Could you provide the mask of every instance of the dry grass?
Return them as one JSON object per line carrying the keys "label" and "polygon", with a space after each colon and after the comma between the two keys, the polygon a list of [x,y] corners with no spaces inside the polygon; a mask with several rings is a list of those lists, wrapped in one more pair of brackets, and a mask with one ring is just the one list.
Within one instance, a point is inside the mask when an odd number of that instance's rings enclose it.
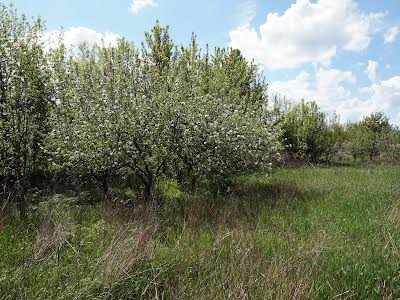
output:
{"label": "dry grass", "polygon": [[399,201],[395,201],[395,202],[392,206],[388,213],[387,218],[389,221],[390,222],[397,225],[400,225],[400,199]]}
{"label": "dry grass", "polygon": [[226,196],[214,198],[208,194],[189,195],[176,192],[177,198],[166,198],[163,205],[151,205],[135,204],[131,209],[113,205],[88,206],[79,205],[72,199],[59,196],[38,206],[28,222],[3,224],[0,245],[4,254],[0,259],[0,293],[4,299],[327,299],[397,299],[400,294],[398,281],[400,236],[400,208],[395,187],[398,177],[398,169],[375,170],[369,176],[366,170],[314,169],[284,170],[272,177],[250,176],[239,178]]}
{"label": "dry grass", "polygon": [[146,227],[136,226],[132,224],[128,224],[120,227],[114,234],[114,236],[102,252],[96,263],[96,267],[95,268],[97,275],[103,278],[103,283],[105,286],[109,286],[113,284],[113,282],[120,280],[126,276],[129,276],[129,272],[137,265],[143,261],[153,259],[155,255],[155,245],[154,234],[157,228],[153,227]]}

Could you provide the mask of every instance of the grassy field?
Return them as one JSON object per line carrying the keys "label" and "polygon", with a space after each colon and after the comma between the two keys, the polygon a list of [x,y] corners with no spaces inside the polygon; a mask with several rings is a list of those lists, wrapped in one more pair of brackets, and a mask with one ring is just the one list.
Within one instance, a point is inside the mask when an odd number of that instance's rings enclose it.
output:
{"label": "grassy field", "polygon": [[170,182],[162,184],[165,201],[162,207],[137,205],[127,210],[103,205],[93,206],[77,204],[78,199],[59,195],[40,200],[32,209],[27,220],[21,221],[16,216],[2,219],[0,227],[0,299],[326,299],[400,299],[400,167],[384,166],[369,170],[359,167],[281,169],[267,177],[257,175],[238,177],[226,196],[215,198],[206,194],[187,195]]}

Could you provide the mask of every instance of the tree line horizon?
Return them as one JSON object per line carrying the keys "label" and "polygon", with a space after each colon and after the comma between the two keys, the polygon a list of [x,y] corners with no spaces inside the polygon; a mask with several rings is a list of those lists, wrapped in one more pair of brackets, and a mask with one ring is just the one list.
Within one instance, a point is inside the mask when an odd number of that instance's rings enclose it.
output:
{"label": "tree line horizon", "polygon": [[30,20],[13,7],[0,4],[0,203],[3,208],[14,204],[24,216],[28,206],[30,190],[55,179],[60,186],[66,182],[92,181],[96,183],[105,200],[111,197],[110,185],[117,177],[140,190],[144,202],[156,200],[157,183],[164,178],[170,178],[192,192],[201,184],[220,191],[233,176],[254,172],[268,173],[273,167],[292,160],[327,163],[349,159],[373,161],[377,158],[396,163],[400,156],[400,133],[383,113],[376,112],[358,122],[340,123],[337,115],[329,116],[321,111],[315,102],[303,100],[296,104],[278,95],[268,95],[268,85],[263,74],[254,62],[246,60],[238,49],[226,48],[201,51],[194,34],[188,46],[176,46],[171,39],[168,26],[163,27],[157,22],[150,32],[145,32],[145,40],[139,47],[121,37],[115,46],[81,44],[73,48],[66,47],[60,35],[60,44],[52,49],[45,49],[43,38],[45,27],[41,18]]}

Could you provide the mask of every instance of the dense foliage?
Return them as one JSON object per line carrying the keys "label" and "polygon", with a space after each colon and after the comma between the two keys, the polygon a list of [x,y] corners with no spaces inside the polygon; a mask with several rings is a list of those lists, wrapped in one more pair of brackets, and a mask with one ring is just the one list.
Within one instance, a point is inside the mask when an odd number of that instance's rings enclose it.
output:
{"label": "dense foliage", "polygon": [[[364,118],[361,122],[349,125],[348,130],[348,138],[349,136],[348,144],[349,150],[354,159],[366,157],[371,161],[383,152],[388,150],[389,142],[389,135],[392,130],[392,136],[396,131],[396,129],[392,129],[387,118],[381,113],[376,113]],[[392,147],[396,145],[394,144],[389,146]],[[392,142],[397,143],[394,139]]]}
{"label": "dense foliage", "polygon": [[179,183],[189,185],[194,189],[200,178],[215,181],[224,180],[232,175],[255,170],[268,171],[279,158],[280,145],[278,128],[273,127],[265,115],[266,85],[257,67],[245,60],[238,50],[226,49],[215,49],[214,53],[201,53],[194,35],[188,47],[176,47],[171,40],[168,27],[163,28],[157,23],[151,31],[145,34],[146,42],[140,48],[121,38],[115,47],[83,44],[68,50],[62,43],[55,50],[45,53],[41,44],[42,24],[40,20],[29,23],[23,15],[20,19],[12,8],[2,6],[1,17],[2,36],[1,97],[1,132],[3,137],[1,147],[2,181],[5,199],[14,190],[22,196],[14,198],[23,206],[29,179],[35,171],[43,148],[47,157],[41,166],[48,171],[95,179],[107,198],[109,189],[109,179],[115,175],[134,176],[142,183],[143,195],[146,201],[153,199],[154,188],[161,177],[176,178]]}
{"label": "dense foliage", "polygon": [[308,159],[315,161],[322,157],[327,152],[331,145],[329,143],[329,132],[325,114],[319,111],[318,107],[315,102],[311,102],[307,103],[303,100],[300,104],[293,106],[285,116],[282,125],[285,140],[288,146],[288,151],[297,158]]}
{"label": "dense foliage", "polygon": [[383,113],[379,112],[364,117],[361,121],[352,123],[341,124],[338,115],[329,116],[321,111],[315,102],[307,102],[303,100],[299,104],[294,104],[286,99],[274,94],[269,104],[268,117],[275,125],[282,127],[282,141],[285,146],[287,159],[304,160],[302,161],[323,162],[342,161],[343,159],[366,160],[370,162],[379,157],[390,162],[399,162],[400,132],[398,128],[390,124],[388,119]]}
{"label": "dense foliage", "polygon": [[[121,38],[115,46],[83,44],[67,48],[62,42],[49,51],[44,39],[43,21],[19,16],[13,7],[0,5],[0,299],[318,299],[352,297],[363,299],[400,298],[399,277],[400,210],[398,187],[399,167],[387,165],[371,167],[373,162],[400,162],[400,132],[383,113],[374,113],[358,122],[342,124],[337,115],[328,116],[313,102],[295,103],[279,96],[268,97],[264,76],[253,62],[247,60],[235,49],[200,49],[193,34],[190,45],[177,47],[171,39],[168,28],[157,23],[150,32],[145,33],[145,42],[139,46]],[[282,168],[265,176],[275,164],[305,164],[313,168]],[[325,164],[344,162],[348,167],[328,169]],[[368,160],[368,172],[361,164]]]}
{"label": "dense foliage", "polygon": [[35,173],[47,163],[43,158],[43,141],[49,129],[48,119],[51,100],[51,88],[49,84],[49,74],[46,60],[41,42],[41,35],[43,27],[42,21],[38,19],[31,22],[24,16],[19,17],[13,8],[0,4],[0,182],[1,186],[0,195],[5,201],[14,200],[24,213],[26,205],[26,191],[28,187],[28,177]]}
{"label": "dense foliage", "polygon": [[190,47],[175,48],[169,36],[168,29],[157,24],[150,33],[146,33],[146,43],[140,50],[125,40],[120,40],[116,47],[80,45],[79,53],[69,53],[62,47],[52,54],[52,67],[57,103],[53,116],[53,129],[50,135],[49,145],[59,167],[101,179],[103,191],[107,192],[107,178],[117,172],[132,173],[143,182],[145,200],[151,200],[155,184],[160,177],[167,176],[176,178],[181,182],[188,178],[194,187],[198,178],[208,176],[215,179],[253,170],[266,170],[277,160],[280,147],[278,136],[279,131],[273,128],[264,116],[263,109],[265,87],[255,66],[249,63],[235,50],[220,49],[210,58],[209,54],[201,55],[194,36]]}
{"label": "dense foliage", "polygon": [[5,207],[12,199],[24,214],[27,203],[26,196],[33,178],[51,177],[57,174],[96,182],[105,200],[110,197],[110,181],[114,178],[133,178],[131,189],[142,192],[145,201],[153,200],[157,183],[163,178],[173,179],[181,186],[194,190],[199,182],[219,186],[235,175],[257,171],[266,172],[280,159],[284,151],[287,158],[312,162],[328,162],[336,158],[349,157],[372,160],[380,156],[395,162],[399,156],[399,133],[382,113],[375,113],[358,123],[342,125],[336,116],[330,119],[312,102],[303,101],[297,105],[275,96],[268,100],[264,77],[255,64],[246,60],[238,50],[225,48],[201,51],[194,35],[189,46],[176,46],[171,39],[168,28],[157,23],[150,32],[145,33],[145,42],[138,47],[123,38],[114,46],[81,44],[68,49],[62,42],[51,51],[43,43],[44,30],[41,19],[31,20],[19,15],[12,6],[0,5],[0,12],[0,163],[1,203]]}

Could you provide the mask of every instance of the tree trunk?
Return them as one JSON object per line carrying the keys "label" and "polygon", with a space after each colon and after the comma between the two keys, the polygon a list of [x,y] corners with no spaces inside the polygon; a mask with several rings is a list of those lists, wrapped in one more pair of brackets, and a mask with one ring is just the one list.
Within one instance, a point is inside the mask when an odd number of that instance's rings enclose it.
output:
{"label": "tree trunk", "polygon": [[191,191],[194,192],[196,190],[197,182],[198,177],[196,176],[192,176],[191,179]]}
{"label": "tree trunk", "polygon": [[27,187],[26,186],[26,182],[21,163],[20,154],[19,156],[20,150],[18,145],[16,148],[16,153],[14,162],[15,178],[14,188],[15,198],[16,204],[22,218],[25,218],[28,204],[26,194]]}
{"label": "tree trunk", "polygon": [[25,218],[27,214],[27,208],[28,204],[26,194],[26,187],[22,179],[17,179],[15,185],[14,189],[16,204],[22,218]]}
{"label": "tree trunk", "polygon": [[94,176],[100,189],[102,193],[103,201],[107,201],[109,196],[109,186],[108,181],[109,175],[108,177],[108,172],[104,171],[99,175],[98,176]]}
{"label": "tree trunk", "polygon": [[27,200],[25,192],[23,190],[19,190],[21,191],[18,191],[17,200],[18,201],[17,204],[18,210],[19,208],[21,218],[25,218],[27,214]]}
{"label": "tree trunk", "polygon": [[135,174],[139,177],[143,184],[144,189],[143,190],[143,200],[147,203],[148,203],[153,200],[154,194],[154,184],[155,180],[154,179],[154,175],[151,173],[138,172]]}
{"label": "tree trunk", "polygon": [[153,200],[153,185],[152,181],[147,181],[149,182],[144,182],[144,192],[143,197],[145,202],[148,203]]}
{"label": "tree trunk", "polygon": [[104,200],[107,200],[109,195],[109,190],[108,179],[108,175],[109,174],[105,173],[102,175],[101,182],[101,186],[103,194]]}
{"label": "tree trunk", "polygon": [[181,170],[177,170],[176,172],[177,176],[177,182],[180,186],[181,185],[184,183],[184,176],[182,171]]}

